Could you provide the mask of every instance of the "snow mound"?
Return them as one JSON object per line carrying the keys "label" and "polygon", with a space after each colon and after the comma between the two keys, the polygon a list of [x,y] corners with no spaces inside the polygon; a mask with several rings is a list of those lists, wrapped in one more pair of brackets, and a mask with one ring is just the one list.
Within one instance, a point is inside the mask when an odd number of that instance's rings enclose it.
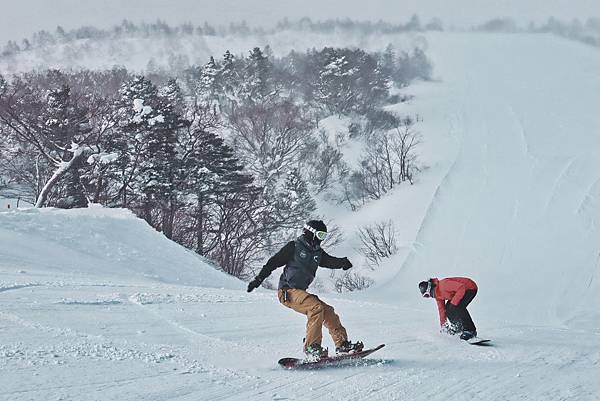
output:
{"label": "snow mound", "polygon": [[152,280],[168,283],[209,287],[243,288],[242,282],[216,269],[199,256],[166,238],[128,210],[92,207],[83,209],[64,210],[58,209],[23,209],[0,213],[0,267],[43,271],[84,276],[91,275],[134,280]]}

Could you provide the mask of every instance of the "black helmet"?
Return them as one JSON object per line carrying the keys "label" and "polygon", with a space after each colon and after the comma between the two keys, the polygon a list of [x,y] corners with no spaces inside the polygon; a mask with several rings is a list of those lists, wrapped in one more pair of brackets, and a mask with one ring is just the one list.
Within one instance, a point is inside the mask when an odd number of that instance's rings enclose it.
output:
{"label": "black helmet", "polygon": [[427,280],[429,281],[421,281],[419,284],[419,289],[422,295],[422,296],[427,298],[432,296],[432,292],[433,286],[432,279]]}
{"label": "black helmet", "polygon": [[322,220],[310,220],[304,225],[303,230],[304,228],[303,234],[304,238],[310,243],[316,245],[320,244],[327,236],[327,228],[325,224]]}

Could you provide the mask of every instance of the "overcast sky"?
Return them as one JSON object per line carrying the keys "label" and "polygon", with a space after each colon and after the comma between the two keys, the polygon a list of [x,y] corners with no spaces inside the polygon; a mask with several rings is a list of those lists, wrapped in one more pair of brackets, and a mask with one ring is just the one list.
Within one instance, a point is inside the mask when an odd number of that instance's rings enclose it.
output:
{"label": "overcast sky", "polygon": [[159,18],[170,23],[189,22],[199,24],[205,21],[216,25],[245,20],[252,25],[272,26],[283,17],[296,18],[308,16],[314,19],[343,18],[347,17],[363,20],[383,19],[392,22],[405,22],[414,12],[424,20],[437,16],[447,25],[471,25],[496,16],[511,16],[519,22],[542,21],[553,15],[565,20],[577,17],[583,20],[591,16],[600,18],[600,0],[307,0],[95,0],[0,0],[0,45],[11,39],[19,40],[41,29],[54,30],[58,24],[67,29],[87,25],[103,27],[111,26],[126,18],[132,21],[153,21]]}

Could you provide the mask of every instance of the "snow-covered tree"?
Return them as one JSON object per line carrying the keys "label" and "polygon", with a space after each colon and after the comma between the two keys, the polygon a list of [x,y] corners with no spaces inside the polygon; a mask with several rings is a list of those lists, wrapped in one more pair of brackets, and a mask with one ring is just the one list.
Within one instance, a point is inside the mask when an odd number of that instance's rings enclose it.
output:
{"label": "snow-covered tree", "polygon": [[192,131],[192,138],[187,144],[183,157],[181,177],[184,191],[192,196],[188,199],[192,202],[190,215],[193,220],[193,226],[195,241],[194,247],[199,254],[205,255],[214,246],[207,246],[210,231],[215,231],[212,225],[221,226],[220,222],[211,221],[211,210],[218,204],[222,202],[231,194],[241,194],[247,192],[252,183],[252,178],[242,172],[243,168],[235,156],[233,151],[222,139],[212,132],[199,129]]}
{"label": "snow-covered tree", "polygon": [[381,104],[388,94],[388,83],[385,75],[375,57],[360,50],[338,49],[327,48],[322,51],[325,61],[319,73],[317,84],[317,98],[331,113],[346,114],[353,112],[358,112],[362,113]]}
{"label": "snow-covered tree", "polygon": [[415,79],[420,79],[427,80],[431,78],[432,70],[432,65],[422,49],[416,48],[413,53],[403,52],[397,59],[397,66],[396,73],[392,76],[397,86],[402,87],[407,85]]}
{"label": "snow-covered tree", "polygon": [[391,81],[393,75],[396,69],[396,57],[394,49],[392,44],[388,44],[388,45],[381,56],[380,70],[386,79]]}
{"label": "snow-covered tree", "polygon": [[142,195],[142,215],[152,225],[152,210],[155,203],[161,208],[162,231],[170,238],[172,232],[173,207],[176,200],[176,182],[179,169],[176,155],[177,131],[185,124],[175,109],[181,106],[180,91],[174,81],[170,81],[161,95],[155,85],[143,76],[137,76],[122,88],[121,115],[121,124],[125,140],[121,141],[121,157],[126,166],[123,177],[124,193],[130,188]]}
{"label": "snow-covered tree", "polygon": [[268,58],[259,47],[255,47],[250,53],[249,57],[245,61],[244,77],[241,92],[241,96],[244,101],[255,103],[259,103],[268,100],[268,98],[275,94],[276,90],[272,77],[272,64]]}
{"label": "snow-covered tree", "polygon": [[279,215],[278,226],[284,228],[294,228],[299,226],[306,220],[306,216],[310,216],[316,209],[316,204],[310,193],[306,183],[298,169],[293,169],[288,172],[282,188],[277,192],[275,208]]}
{"label": "snow-covered tree", "polygon": [[231,129],[233,145],[247,169],[254,174],[260,184],[265,185],[271,181],[276,181],[283,175],[296,166],[314,126],[313,122],[303,113],[302,108],[291,101],[285,101],[257,104],[248,104],[240,107],[233,115],[229,116],[229,128]]}
{"label": "snow-covered tree", "polygon": [[0,96],[4,95],[7,89],[7,83],[5,79],[1,73],[0,76]]}
{"label": "snow-covered tree", "polygon": [[0,98],[0,121],[7,133],[18,142],[31,145],[38,153],[40,162],[37,166],[40,168],[38,181],[43,182],[36,196],[36,206],[40,207],[44,206],[53,188],[78,162],[86,150],[93,146],[109,125],[93,126],[90,121],[96,111],[93,98],[84,94],[73,92],[64,74],[57,71],[49,71],[41,77],[31,74],[15,77],[10,85],[6,86]]}
{"label": "snow-covered tree", "polygon": [[199,89],[204,99],[211,108],[219,103],[219,94],[222,93],[222,84],[220,81],[220,69],[211,55],[209,62],[203,66],[201,72]]}

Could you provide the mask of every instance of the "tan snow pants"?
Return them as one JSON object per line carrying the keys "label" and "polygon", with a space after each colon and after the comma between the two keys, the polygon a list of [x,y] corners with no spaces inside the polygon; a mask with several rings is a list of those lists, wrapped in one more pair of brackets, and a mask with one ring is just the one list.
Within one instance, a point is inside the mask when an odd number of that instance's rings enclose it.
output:
{"label": "tan snow pants", "polygon": [[347,334],[345,329],[342,325],[338,316],[335,312],[333,307],[320,300],[316,295],[310,294],[303,290],[297,289],[280,289],[278,292],[278,300],[285,306],[307,316],[308,320],[306,330],[306,336],[304,346],[305,350],[310,345],[317,343],[321,345],[322,339],[322,326],[324,325],[328,330],[337,348],[347,339]]}

